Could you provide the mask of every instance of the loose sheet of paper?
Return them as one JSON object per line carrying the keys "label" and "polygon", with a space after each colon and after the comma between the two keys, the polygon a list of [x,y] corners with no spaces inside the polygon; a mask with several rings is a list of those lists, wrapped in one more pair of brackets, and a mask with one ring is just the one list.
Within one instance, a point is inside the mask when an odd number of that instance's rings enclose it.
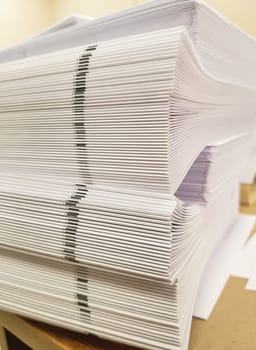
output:
{"label": "loose sheet of paper", "polygon": [[210,259],[205,270],[200,286],[194,310],[194,316],[203,319],[208,319],[230,275],[232,269],[236,261],[238,252],[239,252],[254,226],[255,222],[255,216],[245,215],[240,215],[238,220],[227,236],[220,243]]}
{"label": "loose sheet of paper", "polygon": [[247,283],[245,288],[248,290],[255,291],[256,291],[256,271],[255,273],[256,268],[254,268],[253,274],[249,279]]}
{"label": "loose sheet of paper", "polygon": [[256,235],[255,235],[246,243],[239,253],[237,258],[237,262],[234,266],[231,272],[233,276],[235,276],[243,278],[249,278],[251,274],[253,268],[256,264]]}

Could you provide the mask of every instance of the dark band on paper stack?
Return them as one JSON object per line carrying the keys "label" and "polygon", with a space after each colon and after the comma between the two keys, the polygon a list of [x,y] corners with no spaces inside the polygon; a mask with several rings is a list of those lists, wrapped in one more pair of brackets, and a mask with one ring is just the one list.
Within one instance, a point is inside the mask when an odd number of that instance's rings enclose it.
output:
{"label": "dark band on paper stack", "polygon": [[66,214],[67,218],[67,222],[65,230],[65,245],[64,249],[65,259],[72,262],[76,262],[75,252],[76,244],[76,235],[79,223],[79,209],[78,205],[80,200],[86,196],[88,189],[87,191],[86,185],[80,184],[76,184],[76,189],[73,195],[71,195],[70,199],[66,201],[66,207],[67,209]]}
{"label": "dark band on paper stack", "polygon": [[88,282],[87,269],[83,267],[78,267],[77,274],[77,286],[78,292],[76,296],[77,298],[77,302],[80,312],[81,317],[88,320],[88,318],[90,315],[90,311],[88,303]]}
{"label": "dark band on paper stack", "polygon": [[[88,166],[86,143],[86,134],[84,108],[85,106],[86,80],[89,70],[89,65],[92,54],[96,49],[96,46],[89,46],[79,58],[74,80],[73,109],[73,127],[75,135],[75,144],[77,151],[78,166],[82,180],[86,180],[88,177]],[[67,225],[66,223],[65,234],[64,253],[65,259],[71,262],[77,262],[75,251],[76,247],[76,236],[79,225],[79,204],[82,198],[85,198],[88,191],[86,184],[75,184],[75,191],[66,202],[66,207]],[[78,291],[76,295],[77,299],[77,303],[82,317],[87,318],[90,313],[88,306],[88,288],[87,269],[78,266],[77,273],[77,287]]]}
{"label": "dark band on paper stack", "polygon": [[83,179],[88,178],[88,165],[86,143],[85,113],[84,112],[86,95],[85,97],[86,87],[86,78],[89,72],[89,65],[92,54],[96,49],[96,45],[92,46],[89,46],[85,51],[79,58],[78,64],[75,77],[74,84],[73,110],[73,116],[74,120],[73,123],[76,140],[76,146],[79,165],[81,175]]}
{"label": "dark band on paper stack", "polygon": [[[88,163],[86,157],[86,139],[85,120],[84,111],[86,84],[86,78],[89,71],[89,64],[92,53],[96,48],[96,46],[89,46],[79,57],[74,80],[73,109],[73,127],[75,135],[75,144],[77,151],[77,156],[79,169],[82,179],[86,179],[86,164]],[[66,201],[67,224],[65,230],[65,238],[64,251],[65,259],[69,261],[76,262],[75,250],[76,246],[76,234],[79,224],[79,210],[78,205],[81,199],[85,197],[87,192],[86,184],[76,184],[75,192],[71,195],[70,199]]]}

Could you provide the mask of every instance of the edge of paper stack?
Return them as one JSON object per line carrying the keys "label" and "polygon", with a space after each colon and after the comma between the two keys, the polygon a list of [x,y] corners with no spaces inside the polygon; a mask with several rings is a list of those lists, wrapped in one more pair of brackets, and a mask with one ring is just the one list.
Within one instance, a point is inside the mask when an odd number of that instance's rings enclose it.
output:
{"label": "edge of paper stack", "polygon": [[[218,253],[224,261],[242,246],[256,220],[238,216],[239,181],[254,147],[256,96],[255,41],[201,2],[186,0],[161,1],[152,2],[100,19],[69,19],[12,48],[0,52],[0,250],[0,307],[5,310],[80,332],[94,335],[147,349],[187,349],[193,311],[198,317],[207,318],[218,297],[210,296],[213,300],[196,299],[197,294],[203,294],[202,283],[208,277],[206,268]],[[226,263],[221,275],[210,281],[218,295],[231,269],[231,258]],[[217,270],[209,268],[212,277]]]}

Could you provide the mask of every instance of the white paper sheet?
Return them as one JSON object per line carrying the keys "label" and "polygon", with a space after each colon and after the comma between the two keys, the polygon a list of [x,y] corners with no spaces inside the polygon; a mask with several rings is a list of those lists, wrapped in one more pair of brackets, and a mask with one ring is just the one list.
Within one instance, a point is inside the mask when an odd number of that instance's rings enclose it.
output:
{"label": "white paper sheet", "polygon": [[251,274],[253,268],[256,264],[256,235],[255,235],[246,243],[239,253],[237,258],[237,262],[234,266],[231,272],[233,276],[235,276],[243,278],[249,278]]}
{"label": "white paper sheet", "polygon": [[252,277],[250,277],[247,283],[245,288],[248,290],[255,291],[256,291],[256,274],[255,272],[256,268],[255,268],[256,266],[254,265],[254,269]]}
{"label": "white paper sheet", "polygon": [[194,316],[203,319],[208,319],[230,275],[232,269],[237,259],[237,255],[250,233],[255,223],[255,216],[245,215],[240,215],[236,224],[227,236],[219,245],[215,251],[214,255],[210,259],[205,270],[200,286],[194,311]]}

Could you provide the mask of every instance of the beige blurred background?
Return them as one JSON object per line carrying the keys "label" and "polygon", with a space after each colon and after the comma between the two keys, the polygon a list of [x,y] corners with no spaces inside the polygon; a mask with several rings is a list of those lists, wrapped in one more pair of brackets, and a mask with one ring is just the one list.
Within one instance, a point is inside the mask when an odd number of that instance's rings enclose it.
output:
{"label": "beige blurred background", "polygon": [[[96,17],[103,16],[128,7],[144,2],[146,0],[0,0],[0,48],[11,46],[53,24],[72,12],[76,12],[85,15]],[[207,2],[250,34],[256,36],[256,0],[205,0]]]}

